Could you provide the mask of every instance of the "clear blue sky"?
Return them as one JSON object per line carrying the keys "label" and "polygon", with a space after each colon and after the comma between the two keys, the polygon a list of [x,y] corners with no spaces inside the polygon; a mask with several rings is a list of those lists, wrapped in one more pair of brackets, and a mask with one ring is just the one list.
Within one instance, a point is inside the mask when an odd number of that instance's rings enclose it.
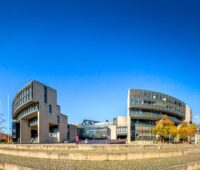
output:
{"label": "clear blue sky", "polygon": [[6,113],[7,101],[7,94],[10,94],[12,100],[17,91],[33,78],[55,88],[58,92],[58,101],[62,108],[62,112],[68,115],[70,123],[80,122],[83,118],[105,121],[106,119],[111,120],[114,116],[121,115],[126,115],[127,96],[128,88],[135,88],[153,90],[166,93],[176,97],[185,102],[192,108],[194,115],[200,115],[199,103],[200,99],[200,78],[199,74],[200,58],[200,4],[199,0],[190,0],[186,1],[172,0],[140,0],[136,1],[116,0],[79,0],[67,1],[26,0],[22,1],[18,0],[0,1],[0,99],[2,103],[2,112]]}

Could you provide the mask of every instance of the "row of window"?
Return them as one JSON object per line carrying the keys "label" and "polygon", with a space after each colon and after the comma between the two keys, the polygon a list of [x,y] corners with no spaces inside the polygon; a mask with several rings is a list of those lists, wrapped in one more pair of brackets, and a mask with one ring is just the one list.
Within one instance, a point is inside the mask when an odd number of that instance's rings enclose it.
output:
{"label": "row of window", "polygon": [[[162,118],[162,113],[154,112],[146,112],[139,110],[137,111],[132,111],[130,112],[130,116],[136,116],[143,117],[147,118],[147,117],[151,118],[155,118],[160,119]],[[173,122],[177,123],[180,123],[181,121],[181,120],[173,116],[169,116],[169,120],[170,118]]]}
{"label": "row of window", "polygon": [[19,120],[26,115],[30,114],[31,113],[39,110],[39,104],[37,103],[35,103],[27,107],[20,112],[17,117],[17,120]]}
{"label": "row of window", "polygon": [[14,111],[19,107],[27,102],[32,99],[33,95],[32,97],[32,91],[30,87],[29,89],[25,90],[27,92],[25,93],[20,92],[24,95],[21,95],[17,98],[15,99],[14,108],[13,107]]}
{"label": "row of window", "polygon": [[32,88],[30,84],[29,86],[24,88],[21,92],[19,92],[15,98],[15,100],[19,100],[20,99],[24,96],[29,94],[32,93]]}
{"label": "row of window", "polygon": [[131,100],[130,103],[131,106],[140,105],[148,105],[157,107],[161,107],[167,110],[169,110],[174,111],[180,113],[178,112],[182,112],[184,114],[185,109],[183,108],[185,107],[176,107],[175,105],[175,108],[172,104],[171,107],[169,103],[161,102],[152,101],[142,100]]}
{"label": "row of window", "polygon": [[117,129],[117,133],[127,133],[127,127],[118,127]]}
{"label": "row of window", "polygon": [[163,94],[158,94],[150,92],[144,92],[136,91],[132,93],[131,92],[130,99],[132,99],[145,98],[157,100],[163,101],[167,101],[167,102],[177,106],[182,107],[184,104],[172,97],[167,96]]}
{"label": "row of window", "polygon": [[27,95],[22,98],[15,104],[15,108],[17,108],[24,104],[30,100],[32,99],[32,94],[29,94]]}
{"label": "row of window", "polygon": [[155,125],[155,121],[149,120],[132,120],[131,123],[131,127],[135,127],[136,125],[140,125],[151,126]]}

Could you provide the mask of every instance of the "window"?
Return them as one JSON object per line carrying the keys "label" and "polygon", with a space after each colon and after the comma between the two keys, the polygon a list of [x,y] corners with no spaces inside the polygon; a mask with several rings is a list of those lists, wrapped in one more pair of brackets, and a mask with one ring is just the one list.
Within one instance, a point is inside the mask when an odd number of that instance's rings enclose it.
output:
{"label": "window", "polygon": [[57,116],[57,121],[58,125],[60,122],[60,118],[61,117]]}
{"label": "window", "polygon": [[49,113],[52,113],[52,105],[49,105]]}
{"label": "window", "polygon": [[48,87],[44,86],[44,103],[47,103],[47,88]]}

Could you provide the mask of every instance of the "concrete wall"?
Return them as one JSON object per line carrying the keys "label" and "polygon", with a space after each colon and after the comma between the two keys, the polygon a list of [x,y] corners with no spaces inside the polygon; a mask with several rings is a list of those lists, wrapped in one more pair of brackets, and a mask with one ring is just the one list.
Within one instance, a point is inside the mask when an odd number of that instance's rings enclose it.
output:
{"label": "concrete wall", "polygon": [[77,133],[78,127],[75,125],[69,125],[68,132],[69,134],[68,139],[73,140],[75,140],[76,137],[78,132]]}
{"label": "concrete wall", "polygon": [[[118,147],[118,151],[114,151],[112,150],[113,146],[111,145],[105,145],[106,147],[99,146],[83,145],[77,145],[79,146],[74,145],[74,147],[70,146],[69,148],[73,148],[78,150],[74,151],[65,150],[66,148],[59,148],[62,150],[60,153],[58,150],[55,152],[55,145],[53,150],[51,150],[51,147],[47,147],[45,150],[41,148],[43,146],[39,145],[41,146],[36,146],[36,148],[40,147],[41,149],[37,150],[27,149],[20,150],[16,149],[12,149],[8,150],[9,149],[0,147],[0,153],[5,154],[18,156],[22,156],[38,158],[56,159],[75,160],[88,160],[93,161],[91,160],[100,161],[109,160],[113,161],[118,160],[135,160],[140,159],[159,158],[163,158],[181,156],[187,155],[193,153],[199,153],[200,151],[199,149],[193,148],[182,148],[171,150],[173,149],[157,149],[149,151],[148,150],[146,151],[141,149],[133,150],[129,148],[129,150],[123,150],[123,149],[125,145],[119,145],[118,145],[114,147]],[[92,151],[87,152],[93,148],[98,148],[98,153],[96,149]],[[66,151],[64,153],[63,150],[64,150]],[[127,145],[126,145],[126,146],[131,147]],[[29,147],[31,147],[30,144]]]}
{"label": "concrete wall", "polygon": [[115,122],[117,126],[127,126],[127,117],[125,116],[120,116],[115,118],[113,119],[115,119],[114,122]]}
{"label": "concrete wall", "polygon": [[116,125],[108,125],[107,127],[109,128],[108,133],[108,138],[112,140],[117,138],[116,127]]}
{"label": "concrete wall", "polygon": [[186,105],[185,112],[185,120],[184,121],[188,123],[190,123],[192,120],[192,111],[189,107],[189,106]]}
{"label": "concrete wall", "polygon": [[60,142],[65,142],[63,141],[67,140],[67,124],[68,120],[67,116],[66,116],[62,114],[60,114],[60,121],[59,126],[60,138]]}
{"label": "concrete wall", "polygon": [[20,143],[31,143],[31,129],[28,124],[28,120],[25,120],[21,119],[20,122]]}

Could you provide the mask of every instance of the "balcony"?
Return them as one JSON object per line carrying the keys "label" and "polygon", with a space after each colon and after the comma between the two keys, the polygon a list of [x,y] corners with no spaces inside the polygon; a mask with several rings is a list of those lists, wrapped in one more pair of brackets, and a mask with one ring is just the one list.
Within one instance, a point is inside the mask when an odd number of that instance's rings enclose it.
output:
{"label": "balcony", "polygon": [[130,109],[137,108],[146,109],[160,111],[170,113],[172,113],[176,116],[178,116],[182,118],[185,116],[184,111],[174,110],[176,109],[169,108],[165,105],[161,106],[162,105],[157,105],[145,104],[137,103],[139,104],[134,103],[130,103],[129,109],[130,107]]}
{"label": "balcony", "polygon": [[29,121],[29,125],[30,127],[35,126],[39,125],[38,124],[38,122],[37,118],[35,118]]}
{"label": "balcony", "polygon": [[[162,113],[159,114],[150,112],[130,112],[130,116],[136,118],[147,119],[154,120],[158,120],[162,119]],[[179,119],[172,116],[169,116],[169,119],[178,124],[182,121],[180,120]]]}
{"label": "balcony", "polygon": [[16,97],[14,99],[12,109],[13,107],[13,113],[17,112],[18,109],[24,109],[22,108],[26,107],[27,103],[28,103],[33,99],[32,88],[30,83],[28,86],[24,87],[21,91],[17,93]]}
{"label": "balcony", "polygon": [[24,117],[26,117],[26,116],[38,111],[39,111],[39,104],[37,103],[35,103],[27,107],[23,110],[20,112],[16,118],[17,122],[18,121]]}

